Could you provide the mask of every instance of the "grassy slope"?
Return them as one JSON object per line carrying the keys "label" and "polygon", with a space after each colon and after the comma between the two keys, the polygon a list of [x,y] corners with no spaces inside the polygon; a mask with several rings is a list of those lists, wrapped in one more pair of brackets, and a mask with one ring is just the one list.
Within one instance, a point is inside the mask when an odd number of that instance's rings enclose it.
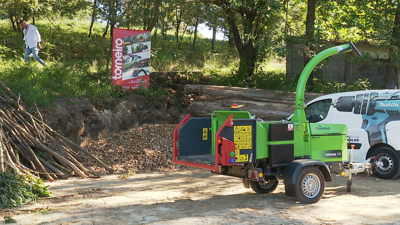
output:
{"label": "grassy slope", "polygon": [[[13,32],[9,20],[0,20],[0,79],[16,93],[21,93],[23,99],[29,104],[35,102],[40,106],[49,106],[54,99],[66,97],[116,98],[122,94],[115,87],[111,87],[109,78],[106,73],[106,60],[110,43],[109,34],[103,39],[104,25],[100,24],[94,25],[92,38],[88,38],[89,22],[81,19],[71,20],[61,19],[50,22],[43,20],[38,20],[36,24],[42,36],[42,49],[39,55],[49,66],[43,67],[32,59],[31,63],[25,64],[23,58],[24,51],[22,37],[22,32]],[[243,86],[268,89],[276,89],[292,91],[295,89],[295,81],[285,79],[285,61],[277,59],[266,61],[259,67],[255,75],[248,81],[237,80],[234,75],[238,64],[238,55],[235,48],[229,47],[226,41],[217,41],[216,53],[211,53],[211,40],[198,37],[196,50],[192,49],[192,36],[185,37],[179,49],[173,34],[167,35],[165,39],[159,35],[155,40],[152,36],[151,71],[182,71],[181,75],[184,82],[193,83],[203,82],[221,85]],[[333,92],[343,90],[343,85],[330,81],[318,81],[315,91]],[[156,92],[160,90],[155,81],[150,87],[150,91]],[[188,71],[200,71],[194,75],[188,76]],[[365,87],[365,84],[356,84],[353,88]]]}
{"label": "grassy slope", "polygon": [[[88,38],[89,21],[77,20],[56,20],[51,23],[40,20],[35,23],[42,36],[42,49],[39,55],[46,63],[48,67],[43,67],[32,59],[31,63],[25,64],[23,58],[24,53],[22,37],[22,33],[12,31],[11,26],[8,20],[0,20],[0,79],[16,93],[21,93],[26,102],[32,102],[36,101],[38,105],[43,106],[47,105],[57,98],[75,96],[110,98],[119,96],[118,90],[110,86],[109,78],[106,74],[106,59],[110,43],[109,34],[103,39],[104,25],[100,24],[95,24],[92,37]],[[173,35],[168,35],[165,41],[158,35],[157,43],[153,43],[151,71],[186,71],[199,70],[211,74],[229,73],[231,66],[237,59],[230,49],[224,46],[219,42],[217,47],[219,52],[225,52],[220,54],[210,54],[210,40],[199,38],[197,50],[190,50],[190,39],[186,37],[182,45],[182,50],[178,50]]]}

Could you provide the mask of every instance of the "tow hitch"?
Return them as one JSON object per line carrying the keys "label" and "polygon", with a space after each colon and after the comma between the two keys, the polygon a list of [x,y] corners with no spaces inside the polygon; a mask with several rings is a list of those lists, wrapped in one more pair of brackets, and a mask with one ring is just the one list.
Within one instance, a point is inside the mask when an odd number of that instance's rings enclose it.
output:
{"label": "tow hitch", "polygon": [[355,174],[363,172],[367,174],[368,176],[372,173],[371,169],[380,167],[384,165],[381,161],[376,162],[376,157],[371,157],[369,158],[365,161],[361,163],[355,162],[353,162],[353,150],[355,146],[351,144],[351,148],[349,156],[349,161],[344,163],[343,162],[343,167],[344,171],[340,174],[345,177],[349,176],[349,178],[347,182],[347,192],[351,192],[352,182],[352,175]]}

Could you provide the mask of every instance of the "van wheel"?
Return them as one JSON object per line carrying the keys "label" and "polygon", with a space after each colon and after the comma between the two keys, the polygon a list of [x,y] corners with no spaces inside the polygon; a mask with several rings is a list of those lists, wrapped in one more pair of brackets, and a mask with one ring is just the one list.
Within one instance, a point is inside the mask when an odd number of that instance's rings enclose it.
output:
{"label": "van wheel", "polygon": [[258,194],[266,194],[271,193],[276,190],[279,182],[276,178],[269,180],[260,182],[256,181],[251,181],[250,179],[249,183],[252,190]]}
{"label": "van wheel", "polygon": [[399,168],[400,158],[397,152],[392,149],[388,147],[381,147],[372,152],[372,156],[376,156],[376,160],[383,163],[383,166],[381,167],[376,168],[376,170],[375,174],[379,177],[384,179],[388,179],[395,178],[399,176]]}
{"label": "van wheel", "polygon": [[322,197],[324,192],[325,186],[325,179],[320,169],[316,167],[312,166],[308,166],[303,168],[298,176],[295,188],[296,198],[302,203],[315,203],[319,201]]}

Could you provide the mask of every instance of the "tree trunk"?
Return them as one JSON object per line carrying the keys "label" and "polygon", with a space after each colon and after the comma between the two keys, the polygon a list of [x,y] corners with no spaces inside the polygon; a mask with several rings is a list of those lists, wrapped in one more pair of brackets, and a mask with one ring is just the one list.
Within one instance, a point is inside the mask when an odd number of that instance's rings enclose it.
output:
{"label": "tree trunk", "polygon": [[109,74],[109,70],[110,62],[112,54],[113,41],[113,37],[111,35],[110,40],[110,48],[106,58],[106,72],[107,80],[112,80],[108,78],[112,77]]}
{"label": "tree trunk", "polygon": [[177,8],[176,11],[175,15],[176,21],[176,25],[175,30],[176,28],[175,34],[175,38],[177,43],[179,41],[178,37],[180,26],[182,20],[181,19],[182,15],[182,11],[179,10],[179,13]]}
{"label": "tree trunk", "polygon": [[218,24],[218,18],[219,17],[215,16],[213,25],[213,29],[212,33],[213,31],[212,40],[212,44],[211,48],[212,46],[211,51],[214,52],[215,52],[216,38],[217,29],[218,25],[217,22]]}
{"label": "tree trunk", "polygon": [[186,24],[184,29],[182,33],[181,40],[178,42],[177,47],[178,49],[182,49],[180,47],[183,41],[186,30],[187,30],[188,24]]}
{"label": "tree trunk", "polygon": [[108,29],[110,20],[108,18],[107,22],[104,33],[103,34],[103,38],[105,38],[108,32]]}
{"label": "tree trunk", "polygon": [[228,40],[228,44],[230,47],[234,47],[235,46],[232,32],[231,33],[231,29],[229,29]]}
{"label": "tree trunk", "polygon": [[[255,68],[256,50],[252,41],[250,39],[249,42],[245,45],[243,47],[241,51],[239,51],[240,62],[238,75],[241,79],[246,80],[248,80],[253,74]],[[235,43],[237,42],[235,39]]]}
{"label": "tree trunk", "polygon": [[[245,41],[242,41],[239,30],[233,17],[232,12],[228,9],[224,9],[227,16],[226,18],[228,23],[230,27],[230,30],[233,34],[234,42],[239,54],[240,62],[239,64],[238,79],[246,81],[253,75],[255,67],[256,53],[256,49],[252,40],[253,39],[249,39]],[[244,15],[245,20],[244,23],[249,24],[245,28],[243,36],[249,36],[253,29],[253,25],[256,17],[256,13],[252,11],[247,11]]]}
{"label": "tree trunk", "polygon": [[[270,90],[247,88],[234,87],[211,85],[186,85],[184,88],[184,93],[186,94],[203,95],[213,97],[224,96],[228,97],[241,98],[251,98],[254,100],[256,99],[260,101],[275,101],[285,103],[288,101],[295,105],[295,100],[296,92],[286,92],[274,90]],[[315,93],[305,92],[305,98],[306,102],[318,97],[325,95],[320,93]]]}
{"label": "tree trunk", "polygon": [[16,25],[15,24],[14,16],[10,16],[11,25],[12,25],[14,31],[17,32],[18,30]]}
{"label": "tree trunk", "polygon": [[131,1],[129,0],[130,1],[125,1],[126,5],[126,12],[128,16],[127,17],[127,24],[128,22],[127,27],[129,29],[131,29],[132,18],[131,18],[132,13],[133,9],[132,11]]}
{"label": "tree trunk", "polygon": [[[315,20],[316,16],[315,14],[316,6],[316,1],[318,0],[308,0],[308,7],[306,21],[306,30],[305,35],[306,39],[304,51],[304,65],[305,67],[310,60],[311,60],[312,56],[313,47],[312,44],[314,40]],[[307,81],[307,85],[311,85],[313,84],[314,72],[311,72],[311,73]]]}
{"label": "tree trunk", "polygon": [[151,36],[153,36],[152,39],[152,45],[154,49],[156,48],[157,44],[157,36],[158,28],[155,28],[154,31],[153,35]]}
{"label": "tree trunk", "polygon": [[167,27],[168,29],[166,22],[165,24],[164,22],[163,27],[161,34],[162,33],[163,40],[166,40],[167,38]]}
{"label": "tree trunk", "polygon": [[[107,58],[107,64],[106,68],[107,80],[109,80],[111,84],[112,81],[111,76],[109,73],[109,62],[111,58],[112,60],[112,54],[113,48],[112,50],[113,44],[113,29],[115,26],[117,19],[117,15],[115,10],[110,14],[110,18],[108,22],[110,22],[110,47],[109,52]],[[115,1],[115,9],[118,9],[118,1]]]}
{"label": "tree trunk", "polygon": [[[252,115],[254,114],[259,117],[266,120],[279,120],[283,117],[288,117],[294,112],[293,105],[295,105],[295,100],[296,92],[289,92],[285,93],[280,91],[246,88],[233,87],[209,85],[187,85],[184,89],[185,94],[201,95],[195,97],[188,110],[191,116],[200,117],[211,116],[212,112],[222,110],[228,110],[233,103],[236,103],[242,111],[249,111]],[[305,93],[305,99],[309,101],[324,94],[319,93]]]}
{"label": "tree trunk", "polygon": [[400,4],[397,5],[397,6],[394,23],[392,37],[392,41],[391,43],[388,64],[386,67],[386,72],[384,80],[384,84],[385,88],[387,88],[391,85],[393,84],[397,87],[399,87],[400,69],[399,65],[400,41]]}
{"label": "tree trunk", "polygon": [[17,31],[21,31],[22,33],[23,29],[20,24],[20,20],[18,16],[15,16],[15,21],[14,22],[17,28]]}
{"label": "tree trunk", "polygon": [[113,31],[114,23],[112,23],[110,29],[110,47],[109,52],[107,56],[106,70],[107,80],[111,80],[109,81],[112,82],[111,77],[111,75],[109,73],[110,60],[112,59],[113,43]]}
{"label": "tree trunk", "polygon": [[93,7],[92,16],[90,25],[88,37],[90,38],[92,33],[92,30],[95,19],[96,14],[96,10],[97,0],[94,0]]}
{"label": "tree trunk", "polygon": [[157,24],[160,11],[160,6],[157,2],[156,5],[152,8],[151,13],[151,17],[150,22],[149,20],[147,27],[146,25],[145,30],[151,31],[156,25]]}
{"label": "tree trunk", "polygon": [[[142,24],[143,22],[142,30],[146,30],[148,19],[147,20],[148,16],[146,15],[145,14],[142,18]],[[145,8],[149,9],[150,8],[149,5],[148,1],[144,1]]]}
{"label": "tree trunk", "polygon": [[218,111],[222,110],[225,111],[229,111],[231,104],[235,103],[239,106],[241,111],[247,111],[251,113],[251,115],[255,115],[265,120],[279,120],[283,117],[288,118],[292,113],[293,115],[294,110],[292,106],[277,103],[277,104],[265,102],[251,101],[227,97],[223,98],[209,98],[206,100],[202,100],[196,97],[189,107],[188,112],[191,116],[196,117],[210,117],[214,111]]}
{"label": "tree trunk", "polygon": [[114,21],[113,21],[110,26],[110,35],[112,38],[113,34],[113,29],[115,26],[116,22]]}
{"label": "tree trunk", "polygon": [[197,32],[200,19],[199,17],[196,17],[195,24],[194,36],[193,43],[193,50],[196,50]]}

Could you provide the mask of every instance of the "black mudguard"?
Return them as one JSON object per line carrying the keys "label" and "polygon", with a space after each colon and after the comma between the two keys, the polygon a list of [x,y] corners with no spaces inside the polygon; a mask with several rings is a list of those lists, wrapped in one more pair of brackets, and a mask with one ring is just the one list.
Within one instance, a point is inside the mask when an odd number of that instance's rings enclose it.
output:
{"label": "black mudguard", "polygon": [[322,172],[324,176],[326,181],[330,182],[332,179],[330,171],[328,166],[323,162],[318,160],[306,159],[298,159],[300,160],[295,160],[290,163],[285,172],[284,175],[285,192],[287,196],[294,197],[295,197],[295,185],[297,181],[298,176],[303,168],[309,166],[315,166],[319,168]]}

